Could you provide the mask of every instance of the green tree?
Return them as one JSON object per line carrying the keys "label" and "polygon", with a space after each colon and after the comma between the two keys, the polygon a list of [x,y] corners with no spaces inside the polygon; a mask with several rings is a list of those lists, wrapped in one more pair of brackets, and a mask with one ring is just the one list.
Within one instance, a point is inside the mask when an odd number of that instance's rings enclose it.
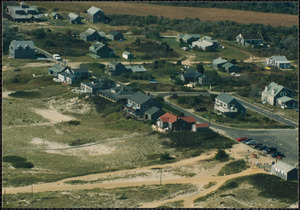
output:
{"label": "green tree", "polygon": [[204,74],[205,69],[204,68],[203,63],[200,63],[196,65],[196,68],[197,72],[202,73],[200,74]]}
{"label": "green tree", "polygon": [[226,150],[221,149],[220,148],[215,156],[215,159],[218,160],[223,161],[227,161],[229,156],[225,151]]}
{"label": "green tree", "polygon": [[46,33],[45,33],[43,28],[39,28],[41,29],[37,29],[34,34],[34,37],[37,39],[45,39],[46,37]]}

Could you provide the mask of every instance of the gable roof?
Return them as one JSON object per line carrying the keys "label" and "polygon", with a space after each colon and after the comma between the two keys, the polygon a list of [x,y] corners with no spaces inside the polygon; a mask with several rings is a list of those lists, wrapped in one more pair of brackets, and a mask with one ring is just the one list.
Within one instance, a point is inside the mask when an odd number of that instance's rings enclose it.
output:
{"label": "gable roof", "polygon": [[228,62],[224,64],[221,66],[225,68],[229,68],[235,65],[231,64],[233,63]]}
{"label": "gable roof", "polygon": [[[289,89],[285,87],[274,82],[271,82],[267,87],[267,91],[265,88],[264,92],[270,95],[276,96],[281,90],[285,88],[286,90],[290,92],[290,94],[292,94],[292,90]],[[274,89],[274,93],[273,95],[273,91]]]}
{"label": "gable roof", "polygon": [[81,83],[91,88],[96,89],[107,89],[111,87],[111,85],[114,85],[114,81],[105,79],[98,79],[97,81],[91,82],[85,82]]}
{"label": "gable roof", "polygon": [[147,114],[151,114],[152,115],[160,111],[160,110],[163,111],[161,109],[155,106],[152,107],[146,111],[144,112]]}
{"label": "gable roof", "polygon": [[177,122],[175,121],[179,118],[178,117],[174,115],[169,113],[166,113],[159,117],[159,119],[163,122],[167,122],[173,124],[171,123]]}
{"label": "gable roof", "polygon": [[206,41],[212,43],[217,43],[217,40],[214,38],[209,36],[205,36],[201,38],[201,40]]}
{"label": "gable roof", "polygon": [[104,11],[94,6],[93,6],[91,7],[86,11],[89,12],[87,13],[94,14],[100,11],[102,12]]}
{"label": "gable roof", "polygon": [[252,33],[254,34],[246,33],[241,33],[242,37],[245,39],[262,39],[262,37],[260,33]]}
{"label": "gable roof", "polygon": [[272,168],[276,168],[286,172],[288,172],[294,169],[296,167],[293,167],[293,166],[281,161],[278,162],[273,165],[272,164]]}
{"label": "gable roof", "polygon": [[209,127],[209,124],[207,123],[195,123],[195,127],[200,128]]}
{"label": "gable roof", "polygon": [[202,74],[198,72],[197,72],[193,69],[188,69],[187,71],[183,73],[183,76],[186,78],[192,78],[190,77],[196,78],[201,76]]}
{"label": "gable roof", "polygon": [[226,93],[222,92],[221,94],[216,97],[216,99],[217,99],[227,104],[228,104],[235,99],[235,98],[230,95]]}
{"label": "gable roof", "polygon": [[48,69],[54,72],[61,72],[65,70],[67,68],[58,64],[55,64],[55,65],[49,68]]}
{"label": "gable roof", "polygon": [[71,69],[71,71],[73,71],[75,73],[87,73],[88,71],[88,69],[82,68],[78,69]]}
{"label": "gable roof", "polygon": [[204,74],[202,74],[199,78],[203,79],[208,78],[208,76]]}
{"label": "gable roof", "polygon": [[194,45],[198,45],[199,47],[199,45],[203,47],[208,47],[213,45],[213,43],[209,41],[205,40],[200,40],[193,42]]}
{"label": "gable roof", "polygon": [[188,40],[188,39],[192,38],[196,39],[200,39],[200,35],[198,34],[184,34],[182,37],[182,39]]}
{"label": "gable roof", "polygon": [[124,51],[123,54],[127,55],[131,55],[133,54],[127,51]]}
{"label": "gable roof", "polygon": [[285,56],[271,56],[273,57],[275,61],[280,62],[289,62]]}
{"label": "gable roof", "polygon": [[220,64],[228,62],[227,61],[227,60],[220,57],[218,58],[214,60],[213,59],[213,63],[212,61],[213,65],[217,65]]}
{"label": "gable roof", "polygon": [[100,49],[106,46],[105,44],[99,42],[95,42],[97,43],[92,44],[89,49],[95,51]]}
{"label": "gable roof", "polygon": [[188,117],[179,117],[179,119],[181,119],[187,122],[188,123],[196,123],[196,119],[195,118],[191,116],[186,116]]}
{"label": "gable roof", "polygon": [[284,96],[277,99],[278,100],[282,102],[284,102],[293,101],[291,100],[297,101],[295,99],[287,96]]}
{"label": "gable roof", "polygon": [[85,36],[91,35],[95,33],[97,33],[97,31],[91,28],[88,28],[87,30],[81,33],[81,35],[87,35]]}
{"label": "gable roof", "polygon": [[80,16],[78,15],[73,13],[69,13],[68,17],[72,20],[76,19]]}
{"label": "gable roof", "polygon": [[13,48],[16,48],[20,46],[25,49],[26,46],[30,47],[31,49],[35,49],[35,47],[33,41],[20,41],[14,40],[11,42],[11,46],[13,46]]}
{"label": "gable roof", "polygon": [[125,66],[126,69],[130,70],[134,73],[140,73],[147,72],[147,71],[144,67],[143,65],[128,65],[130,66]]}
{"label": "gable roof", "polygon": [[116,31],[113,31],[109,32],[109,34],[114,36],[118,34],[122,34],[120,32]]}
{"label": "gable roof", "polygon": [[152,99],[151,97],[145,94],[138,91],[139,92],[137,92],[128,98],[132,101],[136,103],[141,105],[142,104]]}

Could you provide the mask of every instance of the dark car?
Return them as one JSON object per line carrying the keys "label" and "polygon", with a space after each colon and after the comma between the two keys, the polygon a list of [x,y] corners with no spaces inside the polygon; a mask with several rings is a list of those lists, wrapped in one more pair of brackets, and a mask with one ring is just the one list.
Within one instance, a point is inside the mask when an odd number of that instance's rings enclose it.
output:
{"label": "dark car", "polygon": [[250,141],[254,141],[254,140],[250,138],[248,139],[247,139],[241,142],[246,143]]}
{"label": "dark car", "polygon": [[271,158],[276,158],[277,157],[279,159],[283,159],[281,158],[286,156],[280,152],[274,152],[271,156],[273,157]]}
{"label": "dark car", "polygon": [[264,145],[262,145],[257,148],[259,150],[263,150],[268,147]]}
{"label": "dark car", "polygon": [[277,152],[277,148],[273,147],[268,147],[264,149],[264,152],[268,154],[272,153]]}
{"label": "dark car", "polygon": [[247,145],[254,145],[258,143],[254,140],[252,140],[245,143]]}
{"label": "dark car", "polygon": [[238,138],[237,141],[241,141],[242,142],[248,140],[250,138],[244,137],[240,137],[242,138]]}
{"label": "dark car", "polygon": [[252,148],[257,149],[261,146],[262,146],[262,143],[256,143],[258,144],[254,144],[253,143]]}

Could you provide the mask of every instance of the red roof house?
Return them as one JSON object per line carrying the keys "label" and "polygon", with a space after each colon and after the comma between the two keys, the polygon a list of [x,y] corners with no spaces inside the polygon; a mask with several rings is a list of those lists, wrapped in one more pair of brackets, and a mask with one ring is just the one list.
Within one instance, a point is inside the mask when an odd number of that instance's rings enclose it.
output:
{"label": "red roof house", "polygon": [[190,116],[188,117],[179,117],[175,115],[169,113],[165,113],[165,114],[159,117],[157,121],[157,126],[161,128],[162,129],[169,129],[177,131],[182,130],[191,130],[192,126],[192,125],[196,123],[196,119],[195,118]]}

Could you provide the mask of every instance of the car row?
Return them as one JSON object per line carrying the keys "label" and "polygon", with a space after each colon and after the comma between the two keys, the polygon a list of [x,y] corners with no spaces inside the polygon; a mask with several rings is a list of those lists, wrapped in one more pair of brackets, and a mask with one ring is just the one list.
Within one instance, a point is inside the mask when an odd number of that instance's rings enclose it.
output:
{"label": "car row", "polygon": [[286,156],[285,155],[278,151],[277,152],[277,148],[273,147],[269,147],[264,145],[261,143],[259,143],[253,139],[245,137],[240,137],[242,138],[238,138],[237,141],[242,142],[247,145],[251,146],[252,148],[260,150],[267,154],[271,154],[271,157],[281,159]]}

